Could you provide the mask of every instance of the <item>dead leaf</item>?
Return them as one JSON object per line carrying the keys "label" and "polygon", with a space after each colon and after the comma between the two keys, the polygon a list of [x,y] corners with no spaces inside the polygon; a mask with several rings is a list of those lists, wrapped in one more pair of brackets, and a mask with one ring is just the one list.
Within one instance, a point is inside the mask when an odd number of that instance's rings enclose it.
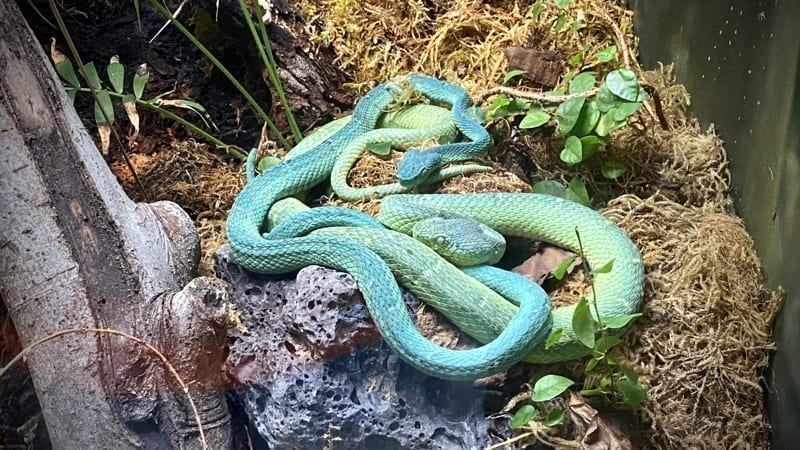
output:
{"label": "dead leaf", "polygon": [[570,398],[568,408],[569,415],[575,427],[576,440],[582,444],[582,448],[589,450],[630,450],[634,448],[630,438],[621,423],[615,419],[601,416],[598,411],[588,404],[583,396],[574,392],[570,392]]}
{"label": "dead leaf", "polygon": [[101,151],[103,155],[108,155],[110,144],[111,126],[106,122],[97,123],[98,127],[98,133],[100,138],[101,144]]}
{"label": "dead leaf", "polygon": [[[541,285],[547,279],[551,277],[554,270],[560,266],[562,262],[574,255],[574,253],[557,247],[548,245],[543,247],[535,254],[526,260],[520,265],[512,269],[515,272],[523,275],[535,282]],[[574,263],[569,267],[567,273],[571,273],[580,263],[580,259],[576,259]]]}
{"label": "dead leaf", "polygon": [[127,101],[122,103],[130,122],[134,130],[132,136],[130,136],[130,140],[135,140],[138,135],[140,130],[139,125],[139,115],[134,101]]}

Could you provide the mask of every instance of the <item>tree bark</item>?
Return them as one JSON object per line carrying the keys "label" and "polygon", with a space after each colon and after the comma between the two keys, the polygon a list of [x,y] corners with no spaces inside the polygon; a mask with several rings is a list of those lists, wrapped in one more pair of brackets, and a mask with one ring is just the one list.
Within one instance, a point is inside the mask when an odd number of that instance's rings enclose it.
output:
{"label": "tree bark", "polygon": [[[212,279],[190,280],[198,254],[198,237],[187,214],[173,203],[135,204],[127,198],[87,134],[50,65],[14,2],[0,2],[0,251],[0,293],[24,347],[56,331],[71,328],[110,328],[136,336],[161,349],[190,387],[211,448],[230,447],[229,415],[221,389],[220,366],[222,361],[228,303],[224,286]],[[54,448],[158,448],[198,446],[198,425],[183,393],[152,352],[121,337],[95,333],[77,333],[49,341],[30,353],[26,359]]]}

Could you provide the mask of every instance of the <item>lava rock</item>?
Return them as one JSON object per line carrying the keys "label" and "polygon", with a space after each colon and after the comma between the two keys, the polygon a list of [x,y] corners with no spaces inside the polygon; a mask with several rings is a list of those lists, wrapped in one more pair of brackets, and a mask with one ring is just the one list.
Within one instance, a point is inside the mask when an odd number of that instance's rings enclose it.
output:
{"label": "lava rock", "polygon": [[[231,298],[241,313],[242,330],[231,332],[233,339],[224,371],[238,387],[232,395],[247,415],[249,421],[271,449],[466,449],[485,448],[508,434],[507,418],[487,419],[484,404],[487,391],[471,383],[445,381],[426,376],[401,360],[382,342],[353,279],[347,274],[316,266],[310,266],[299,271],[295,279],[248,274],[232,261],[228,247],[224,246],[217,252],[217,274],[231,284]],[[408,294],[409,314],[417,303]]]}

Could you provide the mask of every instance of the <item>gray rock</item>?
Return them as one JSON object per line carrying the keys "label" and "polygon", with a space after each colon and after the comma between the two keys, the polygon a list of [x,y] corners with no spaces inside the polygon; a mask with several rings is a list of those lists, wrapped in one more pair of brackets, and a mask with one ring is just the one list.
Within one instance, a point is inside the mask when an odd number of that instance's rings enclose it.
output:
{"label": "gray rock", "polygon": [[[347,274],[314,265],[298,272],[296,280],[249,274],[233,263],[227,245],[217,253],[217,274],[230,283],[232,301],[238,305],[245,331],[234,332],[225,371],[239,387],[233,395],[248,417],[249,421],[272,449],[478,449],[499,441],[497,435],[508,436],[506,419],[485,419],[486,390],[471,383],[450,382],[428,377],[400,360],[382,341],[370,319],[366,307],[353,279]],[[409,295],[408,302],[413,307],[417,304]]]}

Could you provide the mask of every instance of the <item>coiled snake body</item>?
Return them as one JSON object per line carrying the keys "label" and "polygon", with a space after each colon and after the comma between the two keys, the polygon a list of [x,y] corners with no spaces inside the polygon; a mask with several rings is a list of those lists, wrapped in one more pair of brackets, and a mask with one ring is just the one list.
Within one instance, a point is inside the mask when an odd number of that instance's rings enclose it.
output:
{"label": "coiled snake body", "polygon": [[[312,227],[332,226],[298,237],[263,231],[268,213],[279,214],[285,198],[303,192],[328,178],[341,152],[352,142],[372,130],[401,90],[391,81],[374,88],[357,103],[351,121],[310,149],[273,167],[247,184],[235,201],[227,222],[227,232],[234,259],[248,271],[273,274],[290,272],[314,263],[350,272],[356,280],[373,319],[388,345],[407,361],[427,374],[450,379],[474,379],[500,372],[521,359],[539,362],[570,359],[583,353],[573,340],[570,309],[560,309],[551,316],[555,326],[566,330],[557,348],[544,351],[542,343],[548,332],[551,319],[546,295],[535,285],[516,275],[499,274],[499,269],[484,267],[461,271],[415,240],[377,227],[335,227],[353,224],[353,214],[337,215],[337,209],[315,208],[313,215],[335,217]],[[601,316],[627,315],[637,311],[642,294],[643,271],[638,251],[622,231],[593,210],[561,199],[533,194],[482,194],[478,195],[401,195],[385,197],[379,218],[402,231],[411,220],[402,215],[409,205],[428,206],[471,217],[505,234],[537,238],[575,249],[575,227],[583,236],[585,254],[592,265],[614,259],[614,271],[599,276],[595,287]],[[400,183],[411,186],[436,177],[444,163],[473,158],[485,152],[489,137],[464,111],[470,103],[466,91],[430,77],[411,75],[408,81],[425,96],[452,106],[454,124],[471,141],[444,145],[424,152],[413,152]],[[421,336],[409,317],[393,274],[425,302],[430,302],[467,333],[488,344],[478,348],[458,351],[442,348]],[[485,285],[521,304],[519,310]]]}

